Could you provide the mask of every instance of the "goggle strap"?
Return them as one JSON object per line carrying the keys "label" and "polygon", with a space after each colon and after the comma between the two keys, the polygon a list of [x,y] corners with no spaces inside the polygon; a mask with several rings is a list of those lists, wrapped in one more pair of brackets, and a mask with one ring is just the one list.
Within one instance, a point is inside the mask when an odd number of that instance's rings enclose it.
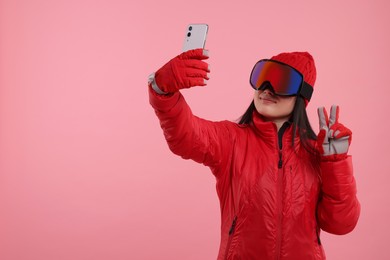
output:
{"label": "goggle strap", "polygon": [[302,86],[300,90],[300,95],[307,99],[309,102],[312,96],[313,91],[313,87],[311,85],[304,81]]}

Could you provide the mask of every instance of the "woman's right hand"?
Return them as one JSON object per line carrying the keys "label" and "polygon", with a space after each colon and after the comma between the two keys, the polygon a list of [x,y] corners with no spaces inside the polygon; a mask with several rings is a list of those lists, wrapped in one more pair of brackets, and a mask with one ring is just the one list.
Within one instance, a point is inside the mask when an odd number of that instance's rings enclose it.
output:
{"label": "woman's right hand", "polygon": [[202,60],[208,59],[208,51],[203,49],[193,49],[195,50],[190,50],[179,55],[172,59],[158,70],[155,74],[155,82],[158,88],[162,91],[166,93],[173,93],[178,91],[179,89],[188,88],[195,86],[204,86],[207,84],[209,68],[208,64]]}

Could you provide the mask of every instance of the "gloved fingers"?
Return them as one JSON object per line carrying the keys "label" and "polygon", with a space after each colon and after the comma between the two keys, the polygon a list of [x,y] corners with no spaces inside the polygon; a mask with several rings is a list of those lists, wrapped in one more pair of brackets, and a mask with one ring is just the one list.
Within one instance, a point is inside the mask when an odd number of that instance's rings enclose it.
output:
{"label": "gloved fingers", "polygon": [[323,107],[319,107],[317,110],[319,118],[319,126],[320,130],[326,128],[328,128],[329,122],[328,115],[326,109]]}
{"label": "gloved fingers", "polygon": [[338,123],[339,113],[339,106],[337,105],[332,105],[330,112],[329,124],[329,128],[330,127],[335,124]]}
{"label": "gloved fingers", "polygon": [[207,79],[196,77],[194,78],[188,77],[183,79],[183,84],[185,88],[188,88],[196,86],[206,86],[207,84]]}
{"label": "gloved fingers", "polygon": [[328,134],[328,130],[325,128],[324,128],[320,130],[317,136],[317,141],[322,144],[327,144],[329,143]]}
{"label": "gloved fingers", "polygon": [[197,49],[189,50],[188,51],[181,53],[183,54],[178,55],[178,58],[185,60],[186,59],[196,59],[200,60],[207,59],[209,58],[208,53],[208,51],[201,48]]}
{"label": "gloved fingers", "polygon": [[330,138],[339,139],[346,138],[350,140],[348,141],[351,141],[352,133],[352,131],[348,128],[343,125],[344,124],[338,123],[331,127],[330,134]]}
{"label": "gloved fingers", "polygon": [[207,72],[203,70],[197,69],[188,68],[187,70],[186,68],[186,76],[189,77],[196,78],[200,77],[198,78],[203,78],[207,80],[209,79],[208,74]]}
{"label": "gloved fingers", "polygon": [[330,153],[333,154],[347,154],[348,152],[350,142],[349,141],[349,137],[347,136],[337,139],[333,139],[330,146]]}
{"label": "gloved fingers", "polygon": [[335,124],[331,127],[332,137],[337,138],[345,136],[348,136],[352,135],[352,131],[348,128],[343,125],[344,124],[338,123],[336,124]]}
{"label": "gloved fingers", "polygon": [[344,141],[348,140],[349,142],[350,136],[342,136],[344,137],[340,137],[336,139],[333,139],[336,141],[332,143],[337,143],[336,140],[339,141]]}
{"label": "gloved fingers", "polygon": [[193,60],[186,60],[185,59],[184,64],[186,67],[200,69],[205,71],[210,72],[209,65],[209,64],[205,62],[200,60],[196,60],[192,59]]}
{"label": "gloved fingers", "polygon": [[327,137],[327,133],[326,129],[321,129],[318,135],[317,136],[318,147],[321,154],[325,154],[324,153],[323,145],[325,144],[328,144],[329,142]]}

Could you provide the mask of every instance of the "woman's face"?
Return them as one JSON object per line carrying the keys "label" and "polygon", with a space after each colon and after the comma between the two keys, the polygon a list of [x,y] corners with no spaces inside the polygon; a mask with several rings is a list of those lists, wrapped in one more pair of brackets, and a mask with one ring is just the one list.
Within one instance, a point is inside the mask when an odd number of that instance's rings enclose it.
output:
{"label": "woman's face", "polygon": [[256,90],[254,94],[254,102],[257,112],[267,119],[269,121],[287,121],[292,113],[296,100],[296,96],[291,96],[285,97],[276,95],[268,89],[263,90],[265,91]]}

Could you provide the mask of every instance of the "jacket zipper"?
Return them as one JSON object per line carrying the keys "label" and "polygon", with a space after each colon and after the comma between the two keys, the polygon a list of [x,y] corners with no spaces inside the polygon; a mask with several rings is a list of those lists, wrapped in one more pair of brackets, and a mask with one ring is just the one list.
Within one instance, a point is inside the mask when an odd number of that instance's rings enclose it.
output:
{"label": "jacket zipper", "polygon": [[280,258],[281,245],[282,227],[282,213],[283,209],[282,204],[282,194],[283,188],[282,190],[283,178],[283,172],[282,165],[283,167],[282,155],[282,151],[280,148],[279,150],[278,172],[278,187],[277,185],[278,193],[277,197],[278,196],[277,200],[278,204],[278,216],[277,231],[276,252],[276,259],[279,260]]}
{"label": "jacket zipper", "polygon": [[233,220],[232,224],[229,231],[229,236],[227,245],[225,253],[225,259],[227,260],[228,254],[230,247],[230,246],[232,239],[235,229],[237,220],[237,215],[236,215]]}
{"label": "jacket zipper", "polygon": [[278,195],[277,202],[278,212],[277,227],[276,250],[276,260],[280,259],[281,246],[282,240],[282,229],[283,207],[283,197],[282,199],[283,193],[283,160],[282,155],[283,139],[283,135],[285,131],[291,124],[290,122],[285,122],[279,130],[278,129],[277,136],[277,142],[279,150],[278,172],[277,179],[277,197]]}

